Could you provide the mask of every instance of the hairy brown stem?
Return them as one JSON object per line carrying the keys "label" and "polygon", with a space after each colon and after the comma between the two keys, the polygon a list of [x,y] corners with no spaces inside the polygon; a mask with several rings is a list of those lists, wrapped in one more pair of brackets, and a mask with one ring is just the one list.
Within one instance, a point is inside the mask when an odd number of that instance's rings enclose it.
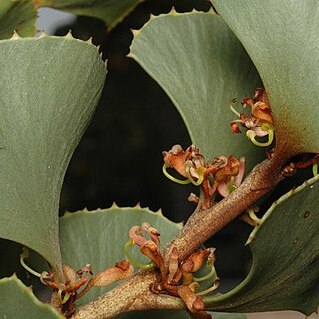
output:
{"label": "hairy brown stem", "polygon": [[[174,248],[180,261],[184,260],[188,256],[203,243],[245,210],[251,206],[259,199],[283,179],[281,172],[281,168],[287,161],[291,155],[283,152],[275,151],[270,159],[268,159],[257,165],[237,190],[232,193],[226,198],[209,209],[205,210],[196,210],[178,235],[165,249],[165,257],[168,265],[168,253]],[[152,293],[149,286],[159,281],[158,271],[150,270],[152,271],[141,271],[95,301],[88,304],[80,308],[72,318],[77,319],[106,319],[111,318],[120,313],[136,310],[155,309],[181,309],[186,308],[180,300],[174,297]]]}
{"label": "hairy brown stem", "polygon": [[165,250],[165,256],[168,260],[168,252],[175,246],[180,262],[187,257],[197,248],[235,218],[246,209],[253,204],[282,180],[281,168],[287,161],[289,157],[284,156],[280,153],[275,152],[272,157],[255,166],[251,173],[247,177],[237,190],[212,207],[206,210],[197,209],[191,216],[179,234],[172,242],[168,244]]}
{"label": "hairy brown stem", "polygon": [[96,300],[80,308],[72,318],[75,319],[105,319],[112,318],[120,313],[136,310],[167,309],[183,309],[185,304],[178,298],[166,295],[154,294],[150,289],[150,285],[161,279],[158,272],[154,270],[145,270],[138,273],[124,282],[120,285],[106,293]]}

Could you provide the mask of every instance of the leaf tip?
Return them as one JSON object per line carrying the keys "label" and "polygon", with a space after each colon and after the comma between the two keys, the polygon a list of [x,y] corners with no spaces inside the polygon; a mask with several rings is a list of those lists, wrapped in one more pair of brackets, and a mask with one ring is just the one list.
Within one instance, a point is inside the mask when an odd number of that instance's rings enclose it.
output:
{"label": "leaf tip", "polygon": [[[72,35],[72,31],[70,29],[67,34],[63,37],[61,37],[67,40],[72,40],[84,43],[90,46],[93,46],[98,51],[100,51],[100,45],[94,45],[92,38],[91,36],[89,39],[85,40],[83,40],[76,38]],[[102,57],[102,55],[100,52],[100,56]]]}
{"label": "leaf tip", "polygon": [[16,40],[21,38],[15,29],[11,38],[11,40]]}
{"label": "leaf tip", "polygon": [[[85,41],[87,43],[91,45],[93,44],[92,39],[92,37],[89,38],[89,39]],[[100,46],[97,46],[98,50]]]}
{"label": "leaf tip", "polygon": [[155,212],[155,214],[161,217],[163,217],[164,216],[161,209],[159,209],[159,210]]}
{"label": "leaf tip", "polygon": [[70,29],[68,32],[64,37],[64,38],[69,39],[74,39],[73,35],[72,37],[72,32]]}
{"label": "leaf tip", "polygon": [[132,208],[137,209],[141,209],[142,208],[139,202]]}
{"label": "leaf tip", "polygon": [[150,14],[150,18],[149,19],[146,23],[147,24],[151,21],[157,18],[157,16],[153,14]]}
{"label": "leaf tip", "polygon": [[175,16],[179,14],[176,10],[177,9],[173,6],[171,10],[168,14],[174,16]]}
{"label": "leaf tip", "polygon": [[133,29],[131,29],[132,35],[133,33],[133,38],[136,38],[141,32],[141,30]]}
{"label": "leaf tip", "polygon": [[208,11],[207,12],[207,13],[215,15],[218,15],[216,11],[215,11],[213,7],[210,7]]}
{"label": "leaf tip", "polygon": [[110,207],[110,209],[115,209],[120,208],[114,201]]}
{"label": "leaf tip", "polygon": [[11,280],[18,280],[18,278],[16,274],[17,273],[13,273],[9,278]]}

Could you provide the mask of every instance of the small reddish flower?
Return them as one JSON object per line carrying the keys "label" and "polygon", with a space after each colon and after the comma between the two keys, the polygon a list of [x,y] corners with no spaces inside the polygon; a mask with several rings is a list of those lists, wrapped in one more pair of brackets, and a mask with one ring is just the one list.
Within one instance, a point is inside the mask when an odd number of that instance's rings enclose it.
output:
{"label": "small reddish flower", "polygon": [[[130,240],[125,245],[124,250],[126,255],[132,264],[140,268],[148,269],[156,266],[160,269],[162,277],[166,277],[167,271],[165,263],[160,250],[160,240],[159,238],[160,234],[157,229],[153,227],[148,223],[143,223],[141,227],[139,226],[134,226],[129,230],[129,234]],[[133,246],[134,244],[139,245],[141,253],[148,257],[152,262],[147,264],[143,264],[136,260],[131,254],[129,250],[130,246]],[[151,239],[145,238],[145,237],[144,233],[148,235]]]}
{"label": "small reddish flower", "polygon": [[[274,132],[273,119],[271,109],[269,105],[269,101],[266,93],[262,88],[257,88],[253,97],[251,98],[244,98],[241,103],[243,108],[250,107],[251,115],[248,115],[244,113],[240,113],[232,106],[237,100],[233,100],[230,106],[231,110],[240,118],[231,122],[231,129],[233,133],[240,133],[239,124],[247,129],[246,135],[255,145],[264,147],[269,146],[272,142],[274,138]],[[256,140],[255,137],[263,137],[268,135],[268,141],[263,143]]]}
{"label": "small reddish flower", "polygon": [[[163,152],[164,160],[163,171],[166,176],[170,179],[176,182],[181,184],[185,184],[192,183],[197,186],[200,185],[203,180],[204,173],[205,169],[204,164],[204,157],[194,145],[190,146],[184,151],[180,145],[174,145],[171,150],[167,152],[165,151]],[[172,176],[167,172],[166,168],[173,168],[181,175],[187,179],[184,180],[179,180]]]}
{"label": "small reddish flower", "polygon": [[226,197],[237,188],[241,183],[243,179],[245,170],[245,158],[241,157],[239,161],[239,165],[238,170],[235,171],[236,174],[231,175],[231,174],[224,176],[224,180],[222,180],[219,184],[217,188],[218,191],[221,196]]}

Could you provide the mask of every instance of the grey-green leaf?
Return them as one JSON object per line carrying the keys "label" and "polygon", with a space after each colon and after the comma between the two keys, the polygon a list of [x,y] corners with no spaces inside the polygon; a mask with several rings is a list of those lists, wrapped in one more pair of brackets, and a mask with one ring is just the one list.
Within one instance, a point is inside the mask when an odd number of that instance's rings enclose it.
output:
{"label": "grey-green leaf", "polygon": [[295,153],[304,152],[319,152],[319,145],[318,105],[319,93],[318,89],[319,65],[319,2],[315,0],[304,1],[294,0],[284,0],[280,1],[274,0],[265,1],[261,0],[252,1],[248,0],[239,1],[235,0],[212,0],[214,5],[218,12],[235,33],[243,44],[258,70],[269,95],[272,109],[274,114],[277,142],[280,147],[291,150]]}
{"label": "grey-green leaf", "polygon": [[0,197],[0,237],[22,243],[38,252],[48,260],[55,270],[61,270],[61,259],[58,235],[58,209],[61,186],[67,166],[72,154],[91,118],[100,95],[106,74],[105,65],[99,56],[97,48],[88,43],[70,38],[44,37],[35,39],[29,38],[4,40],[0,42]]}
{"label": "grey-green leaf", "polygon": [[15,31],[22,36],[33,36],[36,32],[36,14],[35,5],[32,0],[0,0],[0,39],[6,39],[11,37]]}
{"label": "grey-green leaf", "polygon": [[4,278],[0,280],[0,317],[8,319],[23,319],[27,318],[38,319],[60,319],[64,318],[52,307],[48,304],[45,304],[39,301],[34,295],[31,288],[24,285],[16,276],[13,276],[8,278]]}
{"label": "grey-green leaf", "polygon": [[69,12],[74,14],[90,16],[98,18],[102,20],[106,23],[109,28],[113,28],[119,23],[140,3],[145,0],[79,0],[41,0],[41,6],[48,6],[57,9]]}
{"label": "grey-green leaf", "polygon": [[226,311],[249,312],[257,312],[277,310],[296,310],[308,315],[315,311],[319,303],[319,287],[318,283],[319,273],[319,212],[318,208],[319,202],[318,196],[319,188],[319,174],[309,181],[288,193],[275,202],[264,216],[262,224],[258,230],[253,232],[254,238],[251,244],[251,248],[253,255],[253,263],[251,271],[243,283],[228,293],[219,297],[206,299],[206,305],[211,309],[222,309]]}
{"label": "grey-green leaf", "polygon": [[234,35],[221,18],[211,13],[201,13],[195,12],[184,14],[173,13],[154,17],[139,31],[134,31],[134,37],[130,54],[159,84],[169,96],[183,118],[193,143],[200,148],[201,152],[209,159],[216,156],[233,154],[239,156],[246,156],[250,167],[260,160],[260,155],[264,154],[246,138],[245,134],[232,134],[229,123],[237,117],[231,112],[229,106],[231,100],[236,97],[240,101],[243,97],[251,95],[256,87],[260,86],[259,76],[242,46]]}
{"label": "grey-green leaf", "polygon": [[[90,212],[86,211],[81,211],[66,215],[60,219],[60,240],[62,252],[63,263],[70,265],[73,269],[79,269],[89,263],[93,266],[93,271],[96,273],[110,267],[114,266],[115,262],[126,259],[123,248],[125,243],[129,240],[128,233],[131,227],[136,225],[140,225],[144,222],[148,222],[161,232],[161,241],[162,245],[174,238],[180,230],[181,225],[171,222],[160,213],[153,213],[147,209],[135,208],[119,208],[115,206],[109,209],[99,210]],[[79,304],[83,304],[94,299],[105,291],[111,288],[109,286],[104,288],[94,288],[84,297],[79,300]],[[136,246],[133,250],[133,256],[143,262],[150,262],[145,257],[144,259]]]}

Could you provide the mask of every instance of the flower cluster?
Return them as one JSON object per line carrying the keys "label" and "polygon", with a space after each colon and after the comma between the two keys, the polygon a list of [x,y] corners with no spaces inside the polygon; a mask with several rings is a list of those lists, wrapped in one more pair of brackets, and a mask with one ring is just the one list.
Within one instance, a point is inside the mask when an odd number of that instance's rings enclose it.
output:
{"label": "flower cluster", "polygon": [[[151,290],[155,293],[165,293],[182,298],[188,309],[192,312],[202,311],[204,308],[202,297],[207,294],[215,291],[219,285],[219,280],[216,273],[214,265],[215,258],[214,249],[209,249],[199,250],[194,253],[185,260],[180,262],[178,259],[176,247],[172,249],[169,253],[168,267],[165,263],[160,248],[160,234],[158,230],[152,227],[148,223],[144,223],[140,226],[134,226],[130,229],[129,234],[130,239],[125,247],[125,251],[131,263],[143,268],[155,267],[159,269],[161,277],[160,282],[156,283],[151,286]],[[148,257],[152,262],[147,264],[142,264],[133,258],[128,249],[128,248],[134,244],[138,245],[142,254]],[[196,277],[195,273],[199,271],[205,263],[208,270],[203,277]],[[208,281],[213,284],[207,289],[200,291],[200,286],[199,282]]]}
{"label": "flower cluster", "polygon": [[[243,108],[250,107],[251,116],[244,113],[240,113],[233,107],[237,99],[233,100],[230,106],[231,110],[240,118],[231,122],[231,128],[233,133],[239,133],[240,131],[238,124],[247,129],[246,135],[255,145],[263,147],[269,146],[272,142],[274,138],[274,132],[273,119],[271,109],[269,105],[269,101],[266,92],[262,88],[257,88],[253,97],[244,98],[241,103]],[[268,135],[268,141],[264,142],[260,142],[255,139],[257,137],[264,137]]]}
{"label": "flower cluster", "polygon": [[[58,299],[57,304],[62,304],[62,312],[67,318],[72,316],[75,311],[75,301],[82,297],[93,287],[102,287],[107,286],[117,281],[128,277],[133,274],[133,268],[128,260],[122,260],[124,261],[117,262],[114,267],[110,267],[94,275],[92,271],[92,267],[88,264],[82,269],[75,271],[68,265],[63,265],[63,270],[65,279],[64,283],[55,282],[54,273],[43,273],[41,277],[41,281],[52,288],[57,293],[56,295]],[[84,288],[79,292],[78,290],[84,286]]]}
{"label": "flower cluster", "polygon": [[[102,287],[107,286],[117,281],[128,277],[133,274],[133,267],[127,259],[116,263],[114,267],[108,268],[94,275],[90,263],[81,269],[75,271],[68,265],[63,265],[64,282],[60,282],[54,272],[42,272],[41,275],[26,265],[25,260],[28,256],[28,252],[25,248],[20,257],[20,261],[22,266],[31,273],[36,276],[39,277],[42,283],[52,288],[55,293],[52,302],[67,318],[71,317],[75,311],[75,301],[82,297],[93,287]],[[84,288],[80,291],[78,290]]]}
{"label": "flower cluster", "polygon": [[[205,162],[204,157],[194,145],[189,146],[185,151],[180,145],[174,145],[171,150],[163,152],[164,159],[163,172],[168,178],[175,182],[182,184],[186,184],[190,183],[201,187],[203,198],[200,204],[202,209],[210,208],[214,203],[214,199],[217,192],[224,197],[228,196],[229,194],[239,186],[243,179],[245,167],[245,160],[243,157],[238,159],[234,156],[221,156],[216,158],[211,162]],[[174,177],[167,172],[167,168],[173,168],[186,179],[181,180]],[[191,194],[188,199],[195,202],[199,202],[200,198],[193,194]]]}

